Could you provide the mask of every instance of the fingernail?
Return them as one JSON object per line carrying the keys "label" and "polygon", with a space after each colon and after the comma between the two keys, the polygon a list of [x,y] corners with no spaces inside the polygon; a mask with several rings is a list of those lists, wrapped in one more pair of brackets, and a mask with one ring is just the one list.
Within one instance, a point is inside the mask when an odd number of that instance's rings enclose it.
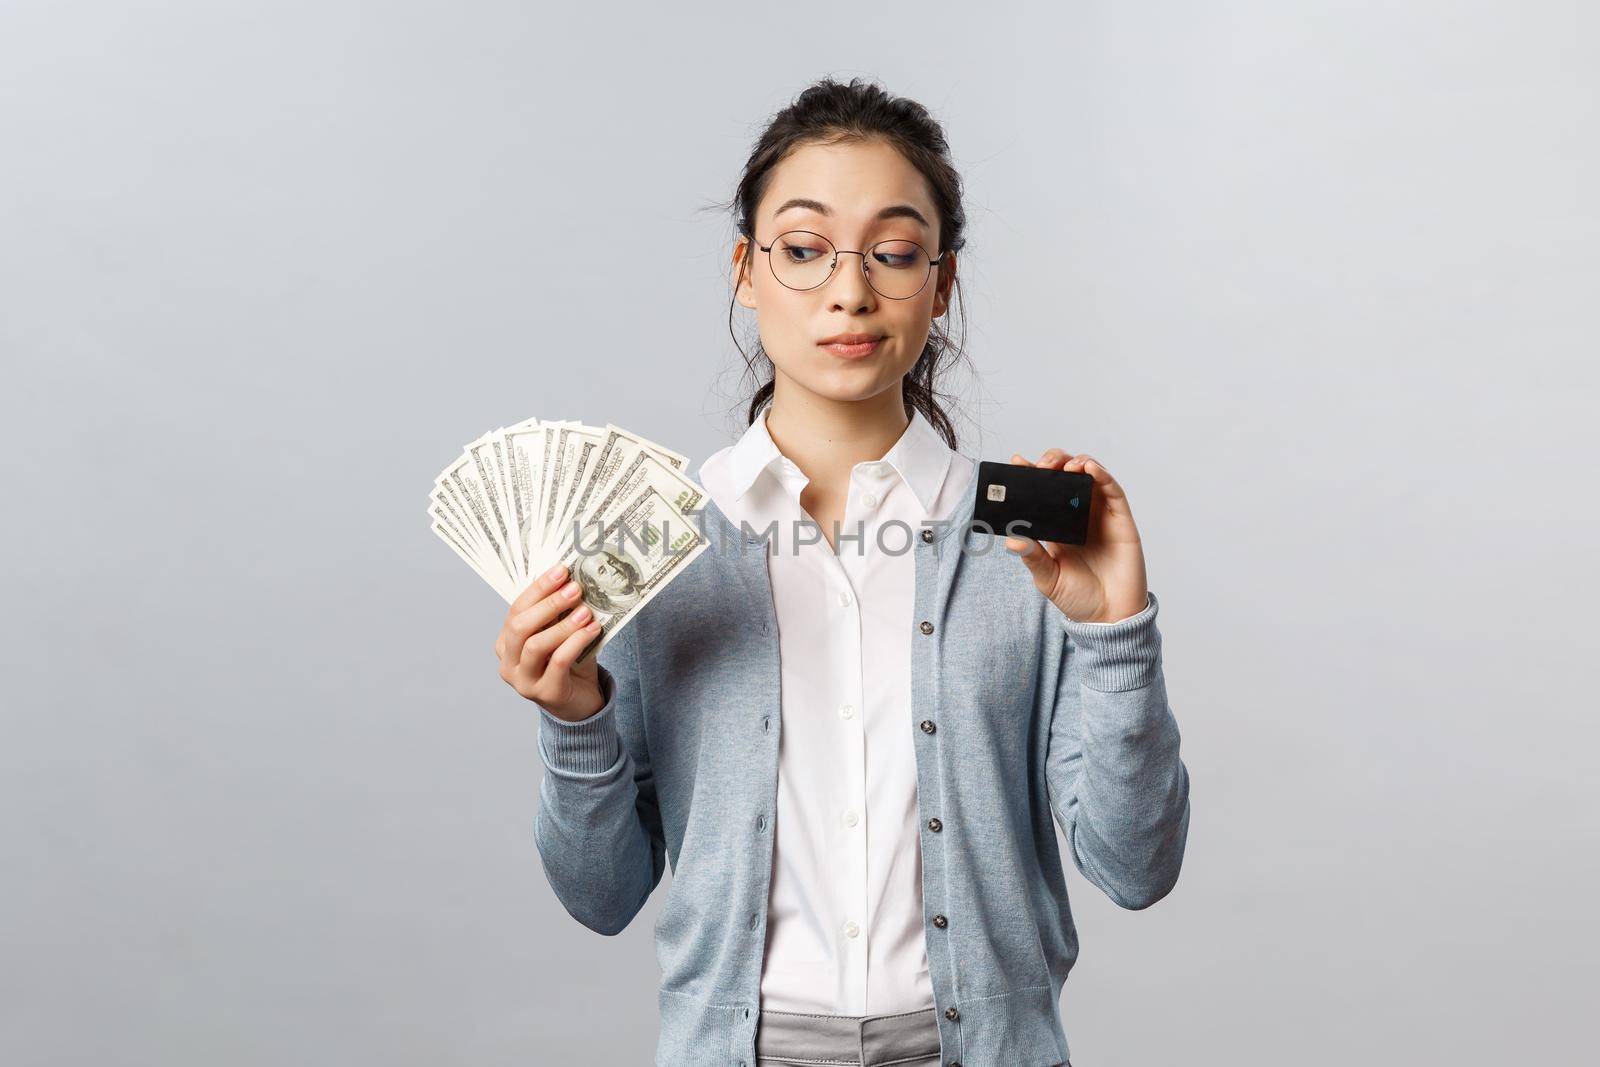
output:
{"label": "fingernail", "polygon": [[581,605],[572,611],[572,617],[575,622],[581,622],[591,617],[592,613],[587,605]]}
{"label": "fingernail", "polygon": [[574,581],[567,584],[562,590],[563,597],[570,599],[576,598],[580,592],[579,584]]}
{"label": "fingernail", "polygon": [[556,564],[547,571],[543,577],[547,580],[553,580],[561,574],[563,567],[561,564]]}

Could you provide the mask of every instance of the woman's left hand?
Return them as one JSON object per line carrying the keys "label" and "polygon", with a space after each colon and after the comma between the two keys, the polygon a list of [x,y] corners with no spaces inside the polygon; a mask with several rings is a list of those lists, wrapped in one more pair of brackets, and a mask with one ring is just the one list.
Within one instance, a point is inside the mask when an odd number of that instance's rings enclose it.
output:
{"label": "woman's left hand", "polygon": [[1094,479],[1086,543],[1079,545],[1040,541],[1025,537],[1005,537],[1006,548],[1021,555],[1038,589],[1073,622],[1114,622],[1136,615],[1147,607],[1147,579],[1141,542],[1124,489],[1099,462],[1085,452],[1074,455],[1051,447],[1034,464],[1013,453],[1011,463],[1086,473]]}

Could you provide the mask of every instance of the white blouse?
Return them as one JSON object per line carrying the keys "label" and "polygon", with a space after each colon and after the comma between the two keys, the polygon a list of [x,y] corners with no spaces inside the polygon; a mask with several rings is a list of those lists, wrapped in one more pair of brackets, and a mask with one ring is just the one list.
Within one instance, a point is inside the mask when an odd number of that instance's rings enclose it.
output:
{"label": "white blouse", "polygon": [[920,411],[883,459],[853,466],[837,552],[817,530],[795,525],[808,518],[799,501],[808,478],[771,440],[764,411],[736,443],[708,456],[699,469],[700,484],[736,526],[746,522],[759,535],[775,522],[768,562],[779,631],[781,722],[774,861],[760,993],[762,1009],[858,1015],[911,1011],[935,1005],[926,951],[909,663],[913,630],[914,544],[923,522],[948,518],[974,473],[975,461],[949,448]]}

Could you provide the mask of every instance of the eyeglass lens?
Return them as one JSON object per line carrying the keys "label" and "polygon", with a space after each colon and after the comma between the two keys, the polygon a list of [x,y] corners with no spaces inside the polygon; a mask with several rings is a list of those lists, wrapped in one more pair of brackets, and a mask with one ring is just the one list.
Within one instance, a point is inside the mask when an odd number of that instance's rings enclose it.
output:
{"label": "eyeglass lens", "polygon": [[[910,241],[888,240],[873,245],[865,253],[864,262],[868,283],[882,296],[893,299],[906,299],[919,293],[929,277],[930,258],[920,246]],[[805,231],[791,231],[780,235],[771,245],[770,258],[773,272],[780,282],[790,288],[800,290],[812,289],[825,283],[833,272],[836,253],[831,242],[819,235]],[[847,270],[852,266],[845,256],[837,256]]]}

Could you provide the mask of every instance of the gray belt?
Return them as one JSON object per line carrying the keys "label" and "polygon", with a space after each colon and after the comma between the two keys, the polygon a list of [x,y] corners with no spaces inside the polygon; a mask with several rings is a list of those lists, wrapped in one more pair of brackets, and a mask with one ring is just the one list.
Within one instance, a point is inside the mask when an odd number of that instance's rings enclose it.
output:
{"label": "gray belt", "polygon": [[941,1052],[936,1010],[932,1007],[895,1014],[856,1016],[801,1013],[760,1010],[756,1038],[757,1060],[780,1064],[878,1067],[937,1058]]}

